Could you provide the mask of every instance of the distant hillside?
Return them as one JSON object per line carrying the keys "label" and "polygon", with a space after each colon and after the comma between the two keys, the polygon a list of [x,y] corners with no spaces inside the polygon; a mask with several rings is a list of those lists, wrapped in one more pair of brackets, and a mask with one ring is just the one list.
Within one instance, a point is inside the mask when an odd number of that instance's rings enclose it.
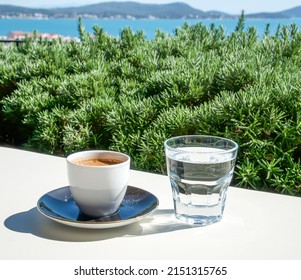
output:
{"label": "distant hillside", "polygon": [[282,13],[289,17],[301,17],[301,6],[299,6],[297,7],[283,11]]}
{"label": "distant hillside", "polygon": [[[129,2],[108,2],[82,6],[78,7],[71,7],[51,9],[36,9],[10,5],[0,5],[0,18],[9,17],[18,17],[22,18],[26,17],[47,18],[76,18],[80,17],[87,18],[120,18],[141,19],[145,18],[172,19],[209,19],[236,18],[241,15],[232,15],[219,11],[204,11],[196,9],[182,2],[178,2],[167,4],[145,4],[127,1]],[[284,18],[301,17],[301,6],[290,9],[274,13],[269,13],[265,12],[250,14],[245,14],[245,18]]]}
{"label": "distant hillside", "polygon": [[115,16],[124,18],[126,17],[143,18],[155,17],[156,18],[201,18],[206,17],[206,13],[202,11],[193,8],[188,5],[183,3],[161,4],[144,4],[133,2],[105,2],[107,3],[102,3],[84,6],[81,7],[65,8],[51,10],[55,13],[62,13],[70,15],[79,14],[88,14],[95,15],[100,18],[117,17]]}
{"label": "distant hillside", "polygon": [[22,14],[29,14],[33,15],[35,13],[44,13],[46,14],[50,12],[46,9],[36,9],[23,7],[10,5],[0,5],[0,16],[12,16]]}
{"label": "distant hillside", "polygon": [[290,18],[290,16],[284,13],[280,12],[274,13],[263,12],[259,13],[249,14],[245,15],[245,18],[250,19],[264,19],[262,18],[269,19],[286,18]]}
{"label": "distant hillside", "polygon": [[170,19],[180,19],[178,18],[187,19],[212,18],[221,18],[230,17],[232,16],[222,12],[215,11],[213,12],[206,12],[193,8],[186,4],[179,2],[168,4],[143,4],[135,2],[107,2],[103,3],[88,5],[77,7],[71,7],[51,9],[34,9],[9,5],[0,5],[0,17],[48,17],[52,18],[59,17],[67,18],[84,17],[109,18],[134,18],[138,19],[147,18]]}
{"label": "distant hillside", "polygon": [[298,7],[297,7],[282,11],[273,13],[261,12],[262,13],[248,14],[247,13],[246,18],[271,18],[269,19],[276,18],[300,18],[301,16],[301,6],[300,6]]}

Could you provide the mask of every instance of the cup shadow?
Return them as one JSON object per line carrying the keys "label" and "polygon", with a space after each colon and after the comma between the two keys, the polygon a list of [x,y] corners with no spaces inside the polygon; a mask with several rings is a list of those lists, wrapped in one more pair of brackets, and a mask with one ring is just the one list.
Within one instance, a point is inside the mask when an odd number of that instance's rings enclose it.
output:
{"label": "cup shadow", "polygon": [[41,238],[59,241],[72,242],[80,242],[101,241],[121,237],[128,237],[143,236],[169,232],[178,230],[182,230],[192,228],[192,226],[179,222],[175,219],[173,209],[157,209],[156,212],[138,222],[120,227],[109,229],[89,229],[73,227],[58,223],[45,217],[35,207],[27,211],[14,214],[8,217],[4,222],[5,227],[13,231],[21,233],[31,234]]}

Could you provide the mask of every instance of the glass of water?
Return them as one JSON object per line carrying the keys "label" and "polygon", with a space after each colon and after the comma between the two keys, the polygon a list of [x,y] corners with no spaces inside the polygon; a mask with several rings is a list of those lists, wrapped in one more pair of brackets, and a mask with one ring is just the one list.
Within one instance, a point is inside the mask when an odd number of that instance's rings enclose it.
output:
{"label": "glass of water", "polygon": [[219,137],[202,135],[188,135],[175,137],[166,140],[164,144],[167,164],[167,170],[172,189],[175,213],[176,217],[180,220],[190,224],[205,226],[220,221],[222,218],[226,200],[227,190],[232,179],[238,147],[237,143],[231,140]]}

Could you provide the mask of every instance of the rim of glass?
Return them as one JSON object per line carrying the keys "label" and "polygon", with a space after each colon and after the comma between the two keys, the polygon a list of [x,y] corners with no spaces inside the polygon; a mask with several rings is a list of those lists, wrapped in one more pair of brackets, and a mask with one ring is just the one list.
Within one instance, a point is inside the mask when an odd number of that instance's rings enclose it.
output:
{"label": "rim of glass", "polygon": [[220,149],[220,151],[211,151],[213,152],[207,151],[203,151],[205,152],[199,151],[193,151],[196,153],[218,153],[218,154],[225,153],[230,153],[235,151],[238,150],[238,144],[234,141],[230,139],[222,137],[210,135],[179,135],[181,136],[176,136],[169,138],[164,141],[164,147],[171,151],[178,152],[179,150],[179,148],[174,148],[168,145],[168,142],[171,141],[181,138],[194,138],[192,137],[199,138],[213,138],[219,140],[227,141],[232,144],[234,145],[234,147],[228,150]]}

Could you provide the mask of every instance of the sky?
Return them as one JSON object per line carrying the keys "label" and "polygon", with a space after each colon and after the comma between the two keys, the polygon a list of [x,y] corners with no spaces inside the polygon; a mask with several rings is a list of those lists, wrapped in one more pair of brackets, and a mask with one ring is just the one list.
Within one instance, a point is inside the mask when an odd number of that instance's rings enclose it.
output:
{"label": "sky", "polygon": [[[247,15],[248,13],[261,12],[276,12],[291,8],[298,6],[301,6],[301,0],[232,0],[129,0],[136,2],[152,4],[157,4],[177,2],[183,2],[195,8],[205,11],[213,10],[217,10],[225,12],[232,14],[240,14],[243,9]],[[0,0],[0,4],[6,4],[22,6],[27,7],[44,7],[48,8],[51,7],[76,6],[99,3],[102,2],[109,2],[111,1],[93,0],[27,0]]]}

